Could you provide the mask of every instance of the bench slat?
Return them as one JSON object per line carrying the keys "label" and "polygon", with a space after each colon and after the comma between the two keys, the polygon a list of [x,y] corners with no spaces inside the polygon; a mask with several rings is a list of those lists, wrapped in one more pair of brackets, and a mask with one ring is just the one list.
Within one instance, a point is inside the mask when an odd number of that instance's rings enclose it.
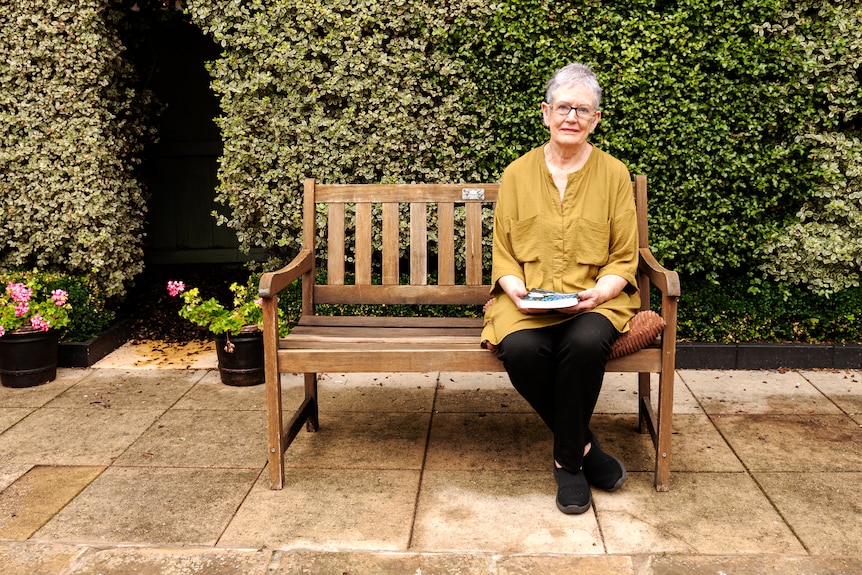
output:
{"label": "bench slat", "polygon": [[454,228],[454,203],[442,202],[438,204],[438,229],[437,233],[438,239],[438,285],[455,285],[455,260],[454,255],[455,251]]}
{"label": "bench slat", "polygon": [[345,215],[344,204],[333,204],[329,206],[328,219],[328,239],[327,278],[329,283],[335,285],[344,285],[345,240]]}
{"label": "bench slat", "polygon": [[370,327],[374,328],[399,327],[457,327],[480,328],[483,324],[483,318],[463,317],[419,317],[415,316],[401,317],[393,317],[385,316],[381,317],[365,316],[334,316],[306,315],[299,319],[297,326],[323,326],[346,327]]}
{"label": "bench slat", "polygon": [[356,284],[365,285],[371,285],[372,269],[372,204],[368,203],[364,203],[355,205],[356,222],[355,237],[355,252],[354,256],[355,268],[355,280]]}
{"label": "bench slat", "polygon": [[481,204],[473,203],[466,204],[466,216],[465,235],[467,233],[465,250],[466,266],[466,285],[482,285],[482,279],[483,264],[482,257],[482,218],[483,212]]}
{"label": "bench slat", "polygon": [[314,302],[320,304],[338,303],[349,304],[412,304],[483,305],[489,297],[489,286],[387,285],[315,285],[314,290]]}
{"label": "bench slat", "polygon": [[399,284],[400,234],[399,222],[400,224],[399,204],[392,202],[383,203],[382,210],[382,231],[383,235],[382,252],[382,266],[383,284],[394,285]]}
{"label": "bench slat", "polygon": [[410,204],[410,226],[409,230],[410,246],[410,285],[427,285],[427,204],[415,202]]}
{"label": "bench slat", "polygon": [[[319,344],[310,347],[291,350],[280,349],[278,356],[279,372],[314,372],[324,365],[327,372],[437,372],[442,371],[463,372],[500,372],[505,370],[503,364],[489,351],[476,347],[474,341],[471,346],[441,345],[428,349],[414,347],[410,349],[382,349],[371,345],[357,344],[347,350],[342,343],[329,349]],[[636,371],[658,373],[661,368],[661,349],[651,347],[607,362],[606,372],[627,372]],[[441,361],[441,355],[445,357],[445,361]]]}
{"label": "bench slat", "polygon": [[465,344],[475,347],[479,347],[478,339],[479,333],[475,330],[467,328],[460,330],[427,330],[403,328],[394,328],[364,335],[356,334],[358,328],[316,328],[316,331],[301,330],[297,329],[289,336],[280,340],[279,349],[287,349],[310,344],[326,344],[335,343],[342,346],[346,344],[375,344],[404,347],[406,345],[426,348],[438,343],[442,345],[456,344],[460,345]]}

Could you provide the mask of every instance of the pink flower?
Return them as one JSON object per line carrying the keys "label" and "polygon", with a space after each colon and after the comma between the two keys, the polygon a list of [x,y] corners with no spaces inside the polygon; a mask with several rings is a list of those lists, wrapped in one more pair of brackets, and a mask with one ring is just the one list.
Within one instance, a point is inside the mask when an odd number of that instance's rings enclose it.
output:
{"label": "pink flower", "polygon": [[67,292],[61,289],[57,289],[52,291],[52,295],[51,296],[56,306],[62,306],[66,304],[68,296]]}
{"label": "pink flower", "polygon": [[167,288],[170,296],[174,297],[181,293],[185,292],[185,286],[184,282],[180,281],[167,281]]}
{"label": "pink flower", "polygon": [[0,337],[4,337],[2,336],[5,335],[5,328],[4,326],[0,326]]}
{"label": "pink flower", "polygon": [[6,290],[13,301],[24,304],[28,302],[32,295],[32,289],[26,287],[26,285],[22,283],[13,283],[9,282],[6,287]]}
{"label": "pink flower", "polygon": [[30,320],[31,327],[37,330],[48,331],[50,326],[50,322],[43,319],[40,315],[36,314]]}
{"label": "pink flower", "polygon": [[21,303],[18,303],[15,307],[15,313],[16,317],[22,317],[26,315],[29,311],[29,305],[26,301]]}

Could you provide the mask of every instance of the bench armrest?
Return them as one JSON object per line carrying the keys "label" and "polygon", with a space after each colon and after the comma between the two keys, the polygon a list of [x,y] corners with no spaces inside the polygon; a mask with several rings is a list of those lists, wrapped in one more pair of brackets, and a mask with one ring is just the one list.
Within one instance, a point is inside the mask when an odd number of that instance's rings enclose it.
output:
{"label": "bench armrest", "polygon": [[680,297],[681,291],[679,277],[678,273],[663,267],[656,259],[648,248],[640,248],[639,268],[641,272],[645,273],[652,284],[656,286],[662,293],[663,297]]}
{"label": "bench armrest", "polygon": [[259,296],[262,298],[271,298],[275,296],[294,281],[312,270],[314,259],[314,253],[308,249],[303,249],[299,253],[291,262],[277,271],[264,273],[261,277],[259,284]]}

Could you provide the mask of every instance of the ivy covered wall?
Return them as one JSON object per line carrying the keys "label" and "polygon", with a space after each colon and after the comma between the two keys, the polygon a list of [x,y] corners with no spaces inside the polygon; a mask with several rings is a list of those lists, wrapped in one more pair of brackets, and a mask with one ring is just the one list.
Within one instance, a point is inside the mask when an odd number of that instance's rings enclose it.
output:
{"label": "ivy covered wall", "polygon": [[593,141],[650,179],[652,244],[662,260],[682,273],[718,281],[727,274],[759,276],[764,270],[777,280],[800,283],[823,294],[858,285],[862,258],[859,242],[860,187],[858,146],[862,13],[857,2],[788,2],[781,0],[746,0],[739,2],[637,0],[623,3],[532,0],[367,1],[301,0],[188,0],[191,19],[223,46],[223,55],[210,66],[224,114],[219,120],[225,141],[217,199],[231,209],[221,222],[236,228],[245,247],[265,246],[277,260],[296,248],[300,233],[299,204],[302,177],[311,176],[327,182],[495,180],[507,163],[547,137],[539,112],[544,82],[555,68],[574,60],[593,64],[606,91],[602,123]]}

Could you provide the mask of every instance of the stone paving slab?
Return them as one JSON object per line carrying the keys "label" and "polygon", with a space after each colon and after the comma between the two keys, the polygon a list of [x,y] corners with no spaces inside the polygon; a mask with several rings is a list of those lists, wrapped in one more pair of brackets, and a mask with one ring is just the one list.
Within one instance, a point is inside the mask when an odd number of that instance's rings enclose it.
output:
{"label": "stone paving slab", "polygon": [[546,471],[428,471],[424,473],[411,549],[421,551],[456,552],[538,553],[598,554],[605,552],[595,515],[590,512],[577,516],[562,516],[553,503],[556,492],[556,486],[550,469]]}
{"label": "stone paving slab", "polygon": [[218,546],[252,548],[262,547],[337,550],[376,550],[405,551],[409,544],[412,518],[420,476],[419,470],[381,469],[287,469],[284,489],[277,491],[270,490],[268,477],[262,476],[255,485],[218,542]]}
{"label": "stone paving slab", "polygon": [[25,464],[86,466],[93,465],[108,466],[118,457],[162,415],[163,410],[120,409],[110,408],[44,408],[32,413],[0,435],[0,461],[4,464]]}
{"label": "stone paving slab", "polygon": [[657,556],[648,558],[642,570],[636,570],[637,575],[698,575],[743,574],[820,575],[854,575],[862,572],[862,560],[854,557],[829,556],[811,557],[795,555],[736,556],[729,555],[708,556]]}
{"label": "stone paving slab", "polygon": [[832,473],[812,471],[804,473],[755,473],[754,477],[765,493],[801,540],[807,551],[815,555],[832,554],[862,557],[862,472]]}
{"label": "stone paving slab", "polygon": [[199,381],[208,372],[204,371],[161,370],[98,369],[94,372],[57,396],[45,406],[49,408],[136,409],[152,410],[157,409],[165,410],[171,407]]}
{"label": "stone paving slab", "polygon": [[123,467],[111,466],[33,535],[34,539],[71,543],[80,542],[91,544],[124,544],[214,546],[259,475],[259,470],[226,469]]}
{"label": "stone paving slab", "polygon": [[[613,372],[605,374],[602,390],[594,413],[638,413],[638,374],[632,373],[618,373]],[[674,387],[673,414],[704,413],[695,397],[681,379],[678,371]],[[651,398],[653,405],[657,405],[658,391],[658,374],[651,374]]]}
{"label": "stone paving slab", "polygon": [[385,414],[363,411],[331,412],[320,414],[320,430],[315,433],[301,432],[286,453],[285,466],[309,469],[395,469],[418,470],[422,467],[426,439],[431,419],[430,413],[389,412]]}
{"label": "stone paving slab", "polygon": [[428,445],[425,466],[428,470],[549,470],[553,459],[552,446],[553,436],[535,413],[439,413],[435,414]]}
{"label": "stone paving slab", "polygon": [[862,429],[848,417],[843,415],[723,415],[714,417],[713,421],[743,465],[751,471],[780,471],[802,473],[814,470],[839,472],[862,471]]}
{"label": "stone paving slab", "polygon": [[857,557],[780,555],[752,556],[725,555],[703,556],[681,555],[607,555],[525,554],[511,555],[468,553],[439,553],[289,550],[270,550],[186,548],[98,548],[75,545],[34,543],[0,542],[0,572],[9,575],[137,575],[289,575],[312,572],[316,575],[402,575],[406,574],[439,575],[466,574],[485,575],[687,575],[746,574],[777,573],[784,575],[856,575],[862,571],[862,561]]}
{"label": "stone paving slab", "polygon": [[27,388],[10,388],[0,385],[0,408],[40,408],[71,387],[87,377],[93,371],[80,369],[67,369],[59,368],[57,372],[57,378],[48,384]]}
{"label": "stone paving slab", "polygon": [[119,368],[149,370],[180,370],[184,369],[203,370],[216,370],[218,365],[214,341],[196,341],[184,343],[170,343],[158,341],[129,341],[107,356],[94,364],[94,368]]}
{"label": "stone paving slab", "polygon": [[266,462],[266,423],[260,411],[190,410],[175,409],[164,414],[127,449],[114,463],[119,466],[176,467],[233,468],[262,469]]}
{"label": "stone paving slab", "polygon": [[26,464],[9,465],[4,463],[0,463],[0,492],[1,492],[17,480],[34,466]]}
{"label": "stone paving slab", "polygon": [[49,543],[41,543],[10,541],[0,541],[0,572],[4,575],[76,575],[74,568],[75,560],[88,552],[87,547]]}
{"label": "stone paving slab", "polygon": [[857,423],[862,425],[862,393],[860,389],[862,385],[862,371],[838,370],[808,370],[801,373],[812,385],[825,395]]}
{"label": "stone paving slab", "polygon": [[98,476],[105,469],[101,467],[52,467],[38,466],[31,469],[4,492],[0,504],[0,539],[12,539],[23,540],[30,537]]}
{"label": "stone paving slab", "polygon": [[22,420],[35,410],[32,408],[0,408],[0,433],[11,427],[15,424]]}
{"label": "stone paving slab", "polygon": [[678,473],[672,474],[670,495],[654,491],[651,473],[631,473],[624,487],[615,493],[593,492],[593,499],[608,554],[635,554],[648,550],[653,553],[690,554],[722,554],[732,550],[737,554],[805,554],[805,549],[750,476],[744,473]]}
{"label": "stone paving slab", "polygon": [[679,375],[680,379],[698,399],[704,410],[710,414],[738,414],[752,415],[768,413],[772,415],[813,413],[822,414],[837,414],[841,413],[837,406],[825,396],[800,373],[795,371],[744,371],[682,370]]}

